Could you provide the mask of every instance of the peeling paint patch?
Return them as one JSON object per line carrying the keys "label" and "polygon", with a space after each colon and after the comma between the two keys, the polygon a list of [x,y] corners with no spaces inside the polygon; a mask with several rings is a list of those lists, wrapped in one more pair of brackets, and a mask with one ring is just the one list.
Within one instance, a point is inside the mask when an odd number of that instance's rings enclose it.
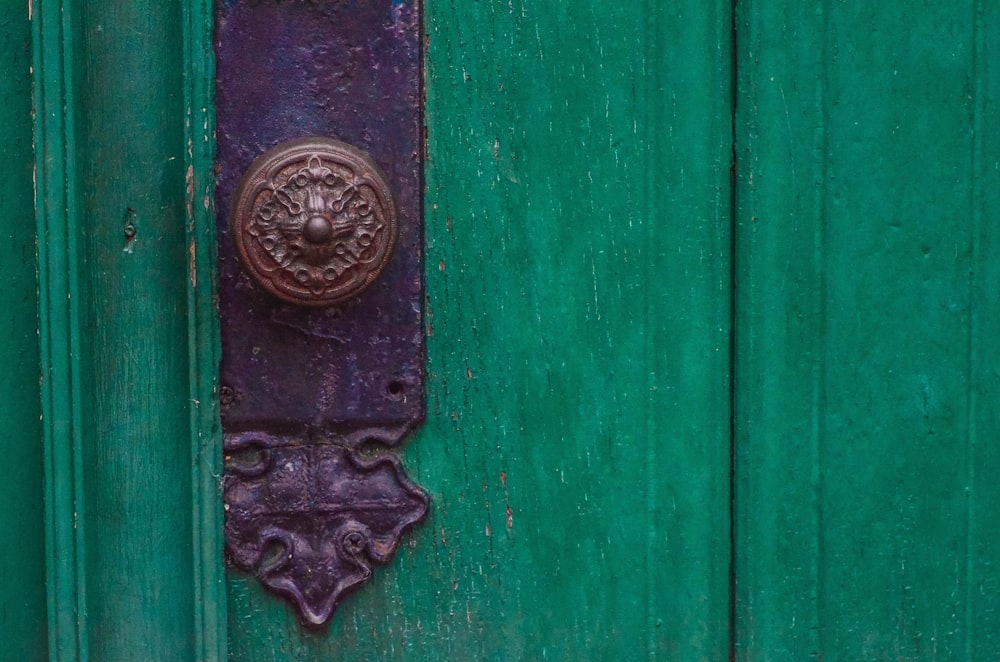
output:
{"label": "peeling paint patch", "polygon": [[188,164],[185,180],[186,190],[186,207],[187,217],[189,220],[193,218],[194,183],[194,169],[193,164]]}
{"label": "peeling paint patch", "polygon": [[190,260],[190,275],[192,287],[197,289],[197,271],[196,250],[195,243],[192,241],[189,248]]}
{"label": "peeling paint patch", "polygon": [[136,216],[135,210],[131,207],[127,208],[124,216],[123,231],[124,241],[123,252],[132,254],[137,237],[137,229],[134,221]]}

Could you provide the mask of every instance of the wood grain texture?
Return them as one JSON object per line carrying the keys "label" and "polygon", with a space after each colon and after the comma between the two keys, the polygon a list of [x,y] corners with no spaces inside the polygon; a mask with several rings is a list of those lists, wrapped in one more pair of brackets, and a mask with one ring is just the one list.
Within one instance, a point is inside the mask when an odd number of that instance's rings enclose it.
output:
{"label": "wood grain texture", "polygon": [[33,155],[31,108],[31,39],[26,3],[0,5],[0,49],[5,55],[6,68],[0,82],[0,178],[5,184],[3,221],[0,225],[0,308],[5,316],[0,328],[0,437],[0,453],[6,468],[0,487],[0,528],[9,538],[0,559],[0,624],[4,655],[21,661],[47,660],[43,485],[43,461],[39,374],[38,315],[33,186]]}
{"label": "wood grain texture", "polygon": [[728,2],[552,3],[428,1],[426,5],[428,158],[426,195],[429,371],[429,411],[426,426],[406,447],[405,462],[434,500],[430,520],[416,531],[393,563],[342,605],[328,631],[302,631],[289,607],[264,593],[253,580],[233,575],[230,586],[230,655],[233,660],[391,659],[722,660],[728,657],[729,479],[730,16]]}
{"label": "wood grain texture", "polygon": [[736,524],[738,659],[992,659],[1000,646],[996,559],[1000,549],[995,523],[1000,489],[989,477],[997,468],[997,361],[1000,203],[998,99],[996,67],[1000,12],[994,3],[968,2],[946,6],[898,2],[801,4],[738,2],[737,200]]}
{"label": "wood grain texture", "polygon": [[36,0],[31,6],[35,163],[35,213],[38,242],[38,320],[41,372],[41,417],[44,447],[46,571],[48,649],[50,660],[87,660],[84,539],[86,522],[78,516],[83,510],[83,486],[79,476],[82,466],[82,357],[80,311],[83,304],[76,203],[75,115],[76,107],[72,83],[73,43],[71,26],[74,16],[71,5],[61,2],[42,3]]}
{"label": "wood grain texture", "polygon": [[186,275],[189,414],[189,453],[191,473],[190,507],[192,515],[191,540],[192,544],[195,658],[199,662],[213,662],[225,659],[227,648],[225,571],[223,561],[223,526],[220,477],[222,473],[222,434],[219,406],[220,331],[217,306],[216,233],[214,198],[215,115],[214,98],[214,57],[212,43],[214,28],[213,0],[186,0],[182,3],[185,163],[185,210],[188,269]]}
{"label": "wood grain texture", "polygon": [[61,660],[207,660],[223,658],[224,620],[214,611],[225,607],[221,587],[221,504],[215,479],[221,459],[214,390],[218,338],[211,306],[212,217],[207,194],[212,177],[209,24],[204,3],[58,2],[36,3],[34,11],[38,217],[40,232],[40,304],[47,473],[50,658]]}

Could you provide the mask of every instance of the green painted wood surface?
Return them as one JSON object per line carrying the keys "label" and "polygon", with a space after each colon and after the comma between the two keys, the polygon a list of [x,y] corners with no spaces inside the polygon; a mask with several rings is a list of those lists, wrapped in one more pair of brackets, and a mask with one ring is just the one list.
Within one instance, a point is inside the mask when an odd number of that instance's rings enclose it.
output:
{"label": "green painted wood surface", "polygon": [[43,486],[43,456],[41,443],[37,301],[34,207],[32,179],[33,167],[31,108],[31,43],[27,7],[24,3],[6,3],[0,6],[0,49],[5,55],[5,68],[0,83],[0,178],[4,183],[4,216],[0,226],[0,307],[5,317],[0,326],[0,452],[5,468],[0,487],[0,528],[6,540],[0,559],[0,628],[4,658],[28,661],[47,659]]}
{"label": "green painted wood surface", "polygon": [[74,41],[68,28],[74,15],[58,2],[28,4],[32,25],[32,54],[35,161],[35,212],[38,241],[39,340],[40,350],[42,423],[44,444],[46,579],[49,655],[52,660],[86,659],[85,571],[82,552],[86,521],[82,517],[82,481],[78,480],[81,468],[82,420],[80,317],[81,295],[75,184],[75,103],[71,80]]}
{"label": "green painted wood surface", "polygon": [[636,660],[725,660],[728,654],[729,509],[729,311],[730,19],[728,2],[574,3],[428,0],[426,5],[428,162],[426,194],[429,364],[429,411],[426,426],[405,448],[406,465],[433,497],[432,513],[389,566],[343,604],[326,633],[303,633],[291,610],[241,574],[232,574],[230,593],[230,653],[232,660]]}
{"label": "green painted wood surface", "polygon": [[736,498],[738,660],[987,660],[1000,654],[1000,487],[997,483],[1000,379],[1000,267],[1000,93],[1000,8],[992,2],[768,3],[738,2],[737,41],[739,80],[736,122],[739,172],[737,229]]}
{"label": "green painted wood surface", "polygon": [[46,512],[50,658],[56,660],[216,660],[224,657],[224,595],[221,591],[221,518],[217,479],[221,457],[214,390],[217,344],[212,299],[213,214],[208,203],[211,178],[210,17],[208,3],[48,2],[33,2],[37,187],[43,423],[46,453]]}
{"label": "green painted wood surface", "polygon": [[[728,2],[560,3],[427,1],[429,414],[426,426],[406,447],[406,463],[434,498],[434,511],[389,567],[344,604],[327,632],[303,632],[291,611],[241,574],[230,575],[228,620],[222,588],[212,272],[210,7],[208,3],[35,2],[30,29],[23,7],[0,9],[0,30],[15,73],[0,81],[8,219],[0,268],[9,285],[0,296],[11,317],[0,344],[1,450],[20,468],[5,475],[0,524],[18,537],[0,559],[3,654],[19,660],[221,660],[305,660],[332,659],[728,659],[732,624],[737,659],[993,659],[1000,650],[1000,548],[997,432],[1000,214],[1000,9],[984,0],[949,7],[893,2],[862,5],[740,2],[732,25]],[[35,318],[30,121],[29,58],[34,71],[38,301]],[[730,621],[730,443],[735,443],[736,623]],[[733,137],[738,158],[734,216],[728,171]],[[729,50],[734,25],[737,72],[733,109]],[[730,369],[736,408],[731,430]]]}

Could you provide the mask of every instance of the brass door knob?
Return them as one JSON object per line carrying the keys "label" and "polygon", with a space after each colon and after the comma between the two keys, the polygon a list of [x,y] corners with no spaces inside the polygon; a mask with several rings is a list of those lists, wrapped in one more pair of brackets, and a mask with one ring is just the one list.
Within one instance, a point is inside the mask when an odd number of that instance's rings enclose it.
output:
{"label": "brass door knob", "polygon": [[267,291],[286,302],[310,306],[328,306],[353,298],[373,282],[387,265],[398,233],[396,208],[384,174],[363,151],[340,141],[319,137],[307,137],[281,143],[258,157],[240,180],[231,208],[230,223],[241,263],[253,279]]}

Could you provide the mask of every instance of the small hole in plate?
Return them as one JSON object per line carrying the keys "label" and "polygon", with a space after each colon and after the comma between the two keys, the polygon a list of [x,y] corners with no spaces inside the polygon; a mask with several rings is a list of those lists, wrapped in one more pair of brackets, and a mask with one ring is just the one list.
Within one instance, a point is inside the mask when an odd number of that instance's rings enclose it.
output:
{"label": "small hole in plate", "polygon": [[387,385],[386,392],[390,398],[397,399],[402,398],[405,390],[404,384],[402,382],[394,380]]}

